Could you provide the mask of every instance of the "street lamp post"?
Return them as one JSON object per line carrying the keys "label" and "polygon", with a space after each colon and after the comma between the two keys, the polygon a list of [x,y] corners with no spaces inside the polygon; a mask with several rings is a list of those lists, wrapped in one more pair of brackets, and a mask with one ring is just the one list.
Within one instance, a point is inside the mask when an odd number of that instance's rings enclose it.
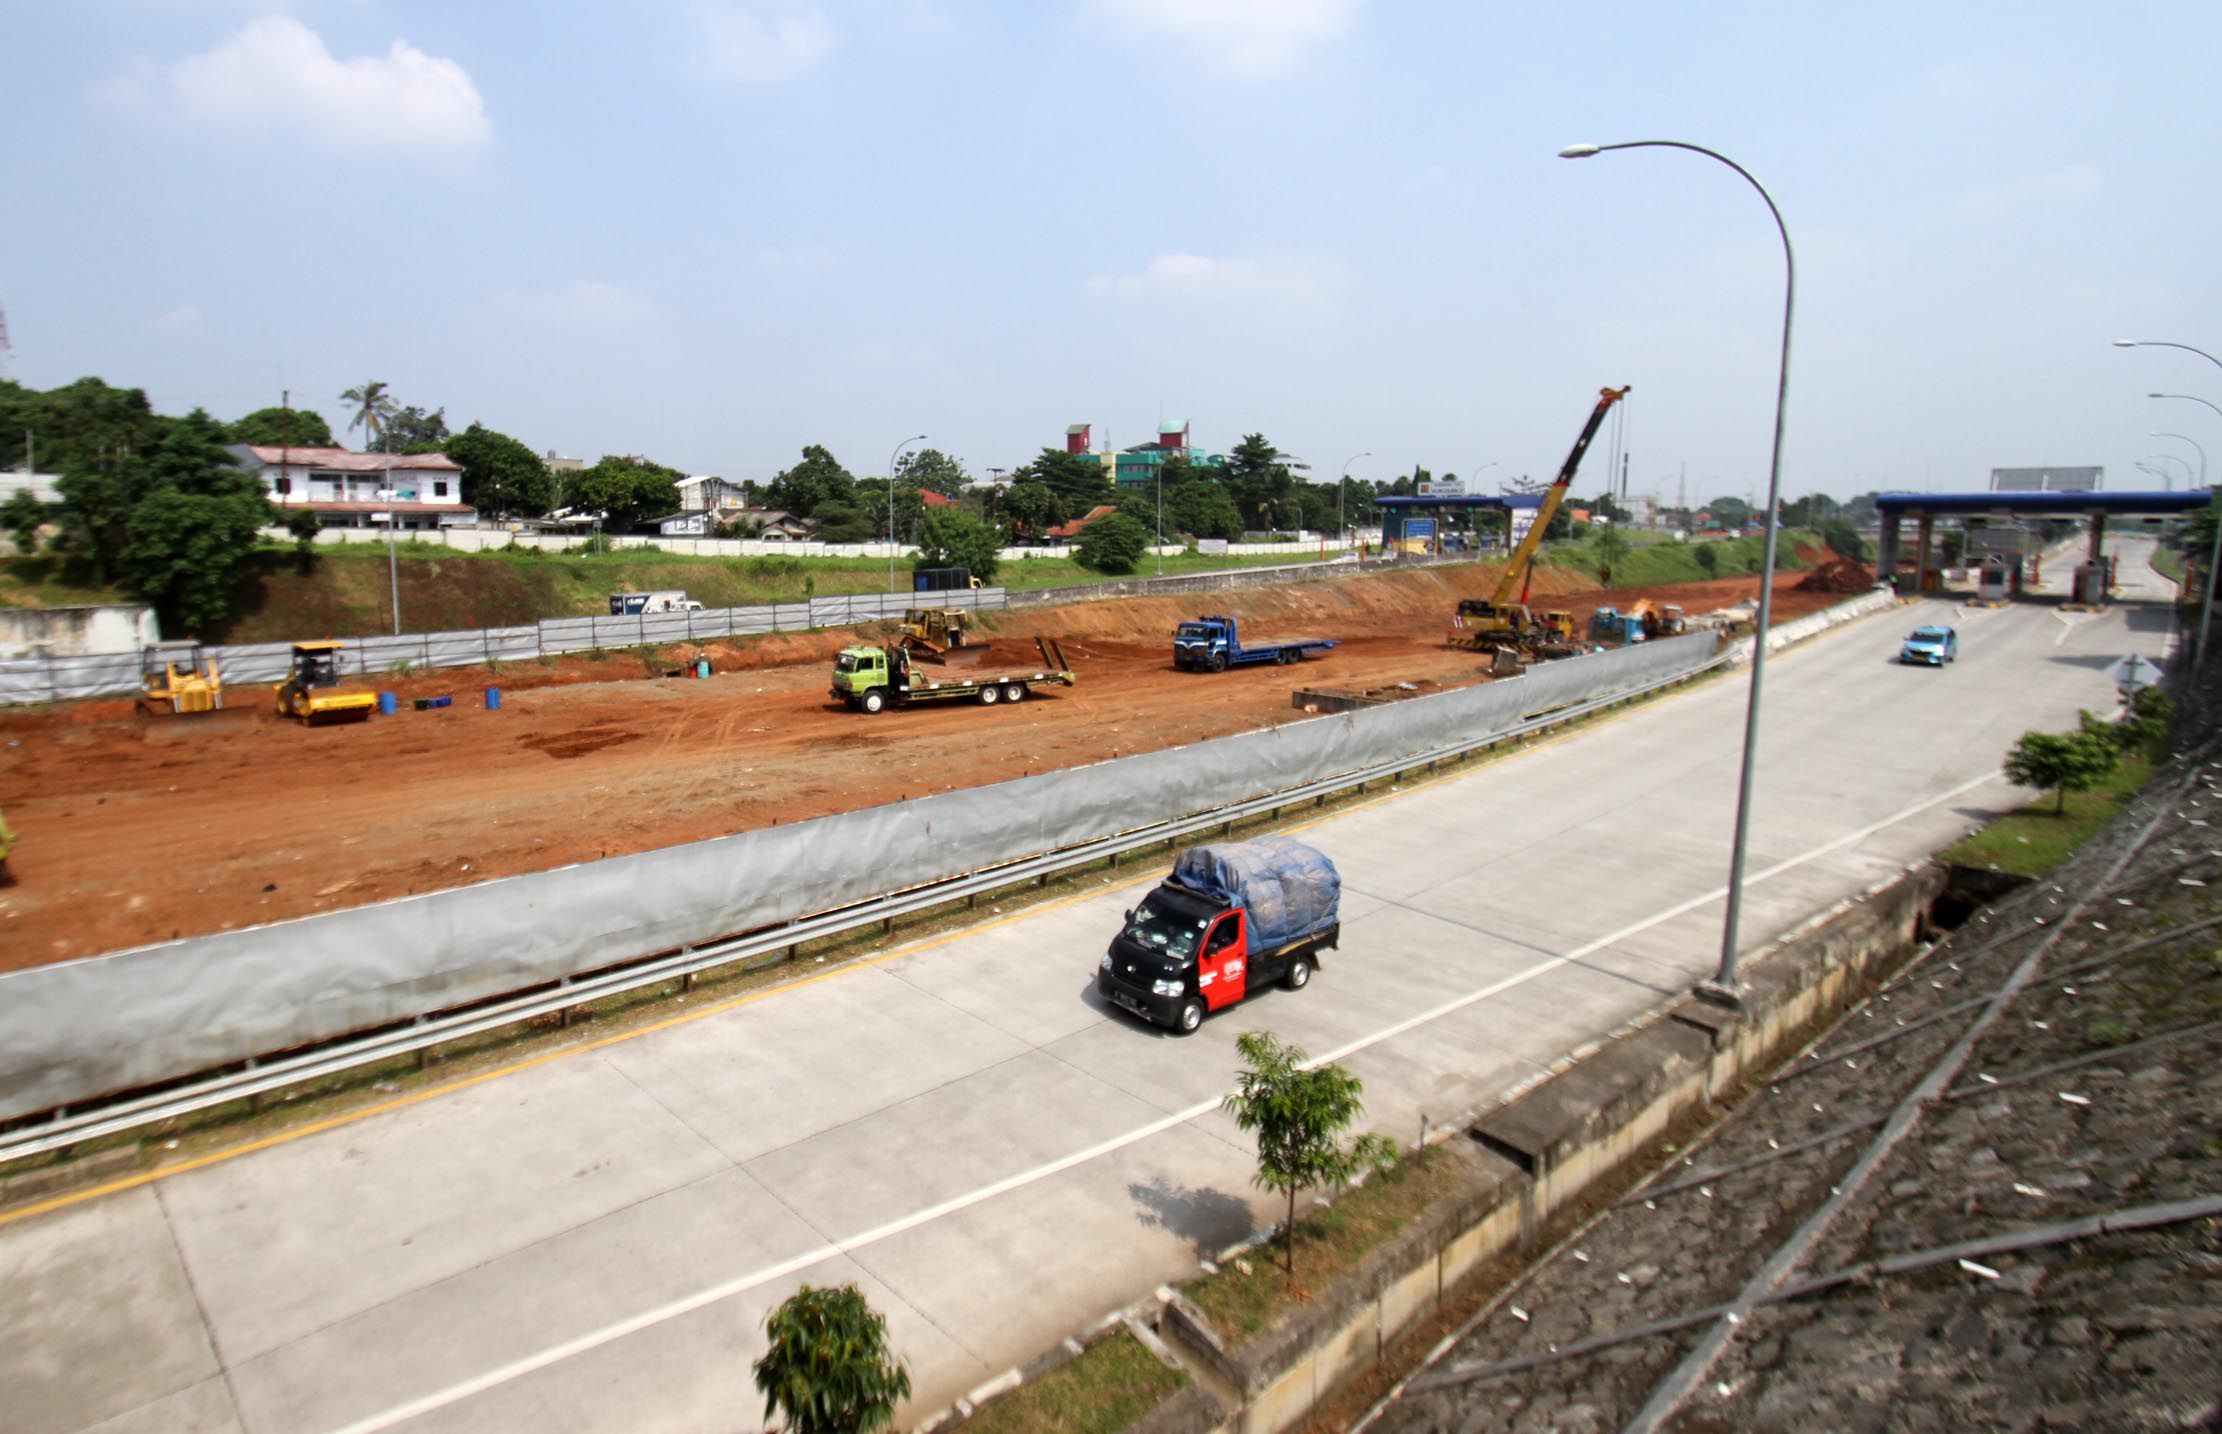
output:
{"label": "street lamp post", "polygon": [[1372,456],[1369,450],[1353,455],[1345,461],[1338,484],[1338,540],[1347,552],[1349,545],[1344,500],[1350,466],[1360,458]]}
{"label": "street lamp post", "polygon": [[385,514],[389,541],[389,583],[392,606],[393,634],[398,637],[401,631],[398,592],[398,581],[394,531],[398,523],[398,515],[393,506],[399,497],[398,492],[390,487],[390,455],[388,461],[388,487],[378,491],[377,497],[388,504],[388,510]]}
{"label": "street lamp post", "polygon": [[[2203,580],[2204,590],[2194,671],[2202,670],[2206,659],[2213,607],[2217,565],[2222,563],[2222,494],[2215,494],[2218,508],[2207,568]],[[2154,392],[2147,396],[2156,399],[2179,399],[2200,403],[2222,417],[2222,408],[2210,401],[2193,395]],[[2218,364],[2222,368],[2222,362],[2194,349]],[[2123,347],[2132,345],[2135,341],[2121,341]],[[2184,348],[2190,347],[2183,345],[2155,345]],[[2204,457],[2202,448],[2202,478]]]}
{"label": "street lamp post", "polygon": [[1752,785],[1777,548],[1780,477],[1795,290],[1794,250],[1780,211],[1764,186],[1738,163],[1711,149],[1681,141],[1649,140],[1606,145],[1578,144],[1560,151],[1562,158],[1586,158],[1610,150],[1652,147],[1679,149],[1703,155],[1732,169],[1756,190],[1767,206],[1780,234],[1785,256],[1785,294],[1760,591],[1719,965],[1714,981],[1699,988],[1701,993],[1732,1003],[1736,1001],[1737,948]]}
{"label": "street lamp post", "polygon": [[921,434],[903,440],[891,454],[888,479],[888,555],[889,591],[891,595],[897,591],[894,575],[896,552],[895,507],[896,475],[897,464],[904,449],[915,443],[923,441],[927,435]]}
{"label": "street lamp post", "polygon": [[2200,461],[2196,486],[2202,488],[2206,487],[2206,454],[2203,446],[2187,435],[2160,431],[2151,431],[2148,436],[2172,437],[2191,444],[2198,453]]}

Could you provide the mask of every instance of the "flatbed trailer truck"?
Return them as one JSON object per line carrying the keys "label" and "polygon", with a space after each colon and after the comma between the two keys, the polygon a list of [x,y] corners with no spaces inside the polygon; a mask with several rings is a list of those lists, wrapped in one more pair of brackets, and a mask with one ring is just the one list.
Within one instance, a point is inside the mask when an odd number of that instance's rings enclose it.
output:
{"label": "flatbed trailer truck", "polygon": [[835,659],[830,693],[854,711],[876,714],[888,707],[935,700],[970,700],[985,706],[1021,701],[1037,686],[1073,686],[1077,679],[1056,639],[1035,638],[1044,666],[1041,670],[988,675],[960,674],[941,680],[928,676],[903,644],[844,648]]}
{"label": "flatbed trailer truck", "polygon": [[1319,638],[1275,639],[1246,644],[1241,639],[1236,618],[1224,615],[1209,615],[1181,623],[1174,633],[1174,663],[1177,669],[1215,672],[1246,665],[1294,663],[1325,652],[1338,645],[1340,640]]}

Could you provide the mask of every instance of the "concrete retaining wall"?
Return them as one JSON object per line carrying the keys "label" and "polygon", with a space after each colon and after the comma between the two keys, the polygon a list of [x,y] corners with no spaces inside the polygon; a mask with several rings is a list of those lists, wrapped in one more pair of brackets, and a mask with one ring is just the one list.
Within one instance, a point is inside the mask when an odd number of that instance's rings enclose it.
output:
{"label": "concrete retaining wall", "polygon": [[1379,1360],[1390,1343],[1485,1262],[1534,1243],[1553,1218],[1646,1155],[1677,1119],[1697,1113],[1738,1080],[1757,1076],[1823,1021],[1865,995],[1916,940],[1923,915],[1947,884],[1944,868],[1925,864],[1830,909],[1785,935],[1750,962],[1743,1009],[1735,1013],[1687,998],[1610,1039],[1593,1054],[1459,1132],[1448,1133],[1437,1156],[1457,1162],[1458,1193],[1430,1210],[1333,1287],[1239,1346],[1225,1348],[1184,1301],[1167,1306],[1166,1320],[1189,1346],[1215,1350],[1210,1362],[1243,1399],[1224,1426],[1248,1434],[1273,1434],[1297,1424],[1324,1395]]}

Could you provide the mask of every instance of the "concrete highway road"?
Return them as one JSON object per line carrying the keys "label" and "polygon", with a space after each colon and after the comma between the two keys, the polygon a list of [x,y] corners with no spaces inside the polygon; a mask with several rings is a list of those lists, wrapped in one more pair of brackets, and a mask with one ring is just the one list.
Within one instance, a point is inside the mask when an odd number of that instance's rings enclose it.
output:
{"label": "concrete highway road", "polygon": [[[1346,878],[1343,942],[1305,992],[1270,991],[1179,1040],[1105,1010],[1091,992],[1095,963],[1137,887],[1106,889],[382,1111],[119,1190],[0,1220],[0,1420],[11,1430],[739,1429],[761,1423],[750,1375],[765,1312],[799,1284],[855,1281],[889,1321],[923,1416],[1271,1220],[1275,1207],[1249,1185],[1254,1152],[1216,1105],[1231,1083],[1237,1034],[1266,1027],[1362,1075],[1371,1120],[1403,1140],[1523,1085],[1570,1051],[1684,991],[1714,967],[1746,682],[1739,677],[1690,692],[1486,768],[1375,801],[1306,829]],[[2170,617],[2157,606],[2080,616],[2032,606],[1977,612],[1934,601],[1858,622],[1771,660],[1743,928],[1747,950],[2027,799],[1995,774],[2020,731],[2071,727],[2078,707],[2111,708],[2103,667],[2128,652],[2164,656]],[[1943,671],[1895,666],[1898,639],[1923,620],[1957,624],[1962,657]],[[2124,578],[2145,572],[2140,543],[2122,543]]]}

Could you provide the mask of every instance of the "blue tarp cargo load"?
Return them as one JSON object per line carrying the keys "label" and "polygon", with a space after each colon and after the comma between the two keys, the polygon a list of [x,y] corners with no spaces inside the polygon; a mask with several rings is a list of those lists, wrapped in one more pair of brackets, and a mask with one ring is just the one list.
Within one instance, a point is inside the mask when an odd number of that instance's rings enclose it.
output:
{"label": "blue tarp cargo load", "polygon": [[1324,931],[1339,921],[1340,877],[1331,861],[1316,849],[1290,838],[1269,836],[1246,841],[1189,848],[1178,855],[1171,880],[1218,903],[1246,907],[1251,921],[1249,940],[1253,950],[1272,947]]}

